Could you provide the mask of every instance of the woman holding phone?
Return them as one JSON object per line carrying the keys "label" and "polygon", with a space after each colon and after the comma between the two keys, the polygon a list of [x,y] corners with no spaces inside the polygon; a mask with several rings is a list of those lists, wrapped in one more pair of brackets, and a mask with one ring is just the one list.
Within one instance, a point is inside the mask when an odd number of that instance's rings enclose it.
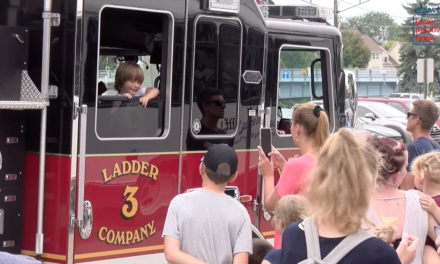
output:
{"label": "woman holding phone", "polygon": [[[305,177],[316,165],[316,160],[322,147],[329,136],[329,123],[328,116],[319,105],[308,103],[295,105],[292,109],[291,135],[295,145],[300,149],[301,157],[287,161],[273,146],[268,159],[263,150],[259,147],[260,160],[259,163],[259,169],[264,181],[264,203],[265,207],[269,212],[273,212],[277,202],[285,195],[302,193],[306,189]],[[279,168],[282,173],[277,185],[274,184],[274,167]],[[281,235],[275,232],[275,236],[274,247],[278,249],[281,247]]]}

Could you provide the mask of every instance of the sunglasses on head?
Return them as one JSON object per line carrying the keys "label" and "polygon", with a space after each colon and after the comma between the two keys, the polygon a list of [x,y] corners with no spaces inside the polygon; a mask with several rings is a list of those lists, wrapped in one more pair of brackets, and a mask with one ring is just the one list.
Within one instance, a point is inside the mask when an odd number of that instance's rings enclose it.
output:
{"label": "sunglasses on head", "polygon": [[207,103],[213,103],[217,106],[220,107],[224,105],[226,105],[226,101],[224,100],[216,100],[212,101],[208,101]]}
{"label": "sunglasses on head", "polygon": [[419,117],[420,121],[421,120],[423,119],[419,116],[410,112],[407,112],[407,118],[411,117],[409,116]]}

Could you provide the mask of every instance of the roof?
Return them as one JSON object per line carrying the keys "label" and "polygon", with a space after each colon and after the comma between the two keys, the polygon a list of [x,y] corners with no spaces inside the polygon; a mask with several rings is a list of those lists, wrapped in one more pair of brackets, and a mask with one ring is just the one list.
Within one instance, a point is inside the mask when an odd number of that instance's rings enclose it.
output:
{"label": "roof", "polygon": [[399,65],[390,55],[388,58],[390,63],[394,66],[399,66]]}
{"label": "roof", "polygon": [[385,51],[382,47],[375,43],[373,39],[367,35],[362,35],[362,37],[364,40],[364,42],[370,50],[372,52],[381,52]]}

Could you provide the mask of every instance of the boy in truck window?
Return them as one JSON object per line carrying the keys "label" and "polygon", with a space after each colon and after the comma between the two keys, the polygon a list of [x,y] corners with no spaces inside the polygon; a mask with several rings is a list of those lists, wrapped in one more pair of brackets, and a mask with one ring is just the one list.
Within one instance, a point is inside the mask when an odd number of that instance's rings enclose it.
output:
{"label": "boy in truck window", "polygon": [[140,66],[134,62],[129,61],[122,64],[117,68],[115,78],[115,88],[119,94],[117,95],[122,95],[130,99],[133,97],[141,96],[139,100],[143,107],[147,106],[149,100],[156,98],[159,94],[159,90],[155,87],[151,87],[149,88],[145,87],[141,87],[144,80],[144,75],[142,70]]}
{"label": "boy in truck window", "polygon": [[200,163],[199,169],[202,179],[202,188],[188,193],[181,194],[173,198],[169,206],[163,231],[165,256],[168,262],[174,264],[188,263],[195,264],[248,264],[248,257],[252,252],[252,235],[250,217],[245,207],[238,201],[225,194],[226,183],[232,183],[237,177],[238,158],[234,149],[224,144],[218,144],[210,147]]}

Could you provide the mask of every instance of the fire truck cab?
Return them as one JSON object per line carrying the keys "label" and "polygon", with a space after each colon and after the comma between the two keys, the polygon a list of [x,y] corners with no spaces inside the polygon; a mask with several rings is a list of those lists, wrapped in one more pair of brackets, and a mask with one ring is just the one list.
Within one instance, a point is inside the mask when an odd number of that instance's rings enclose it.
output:
{"label": "fire truck cab", "polygon": [[[345,126],[344,100],[356,97],[356,85],[352,73],[347,79],[342,66],[342,46],[341,33],[325,21],[331,11],[315,6],[289,6],[269,5],[250,0],[16,0],[0,6],[0,53],[5,60],[0,67],[0,251],[37,257],[47,263],[164,263],[162,231],[169,203],[174,196],[201,188],[201,179],[198,170],[201,159],[211,144],[224,143],[234,147],[239,155],[238,179],[227,187],[226,193],[243,204],[251,216],[254,237],[271,240],[274,234],[262,195],[262,179],[258,172],[259,131],[262,126],[272,128],[272,144],[288,158],[300,154],[289,134],[289,111],[294,104],[321,100],[330,119],[331,133]],[[139,96],[125,97],[115,83],[117,68],[124,63],[135,63],[143,72],[143,87],[156,87],[160,95],[149,100],[146,108],[139,103]]]}

